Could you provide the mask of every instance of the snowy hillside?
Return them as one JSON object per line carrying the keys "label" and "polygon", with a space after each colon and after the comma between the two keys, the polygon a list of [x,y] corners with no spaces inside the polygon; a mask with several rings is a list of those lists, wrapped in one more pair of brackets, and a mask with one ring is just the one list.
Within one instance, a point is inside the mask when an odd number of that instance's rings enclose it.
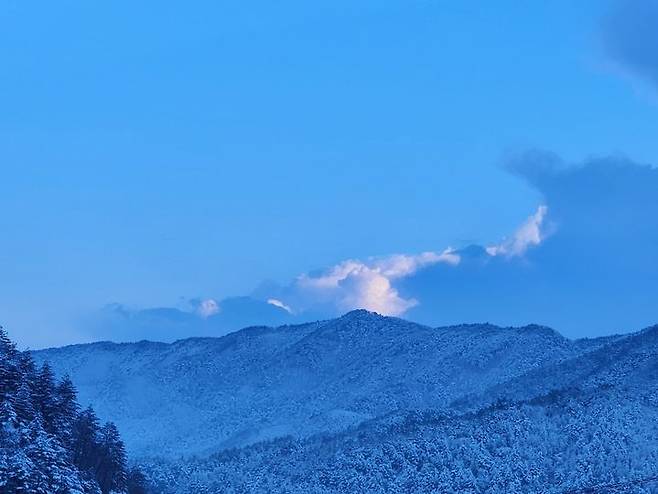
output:
{"label": "snowy hillside", "polygon": [[130,344],[98,343],[34,352],[36,361],[49,360],[58,374],[72,374],[83,405],[92,404],[99,412],[117,423],[134,458],[140,462],[158,491],[167,494],[209,492],[588,492],[593,485],[597,492],[655,492],[658,456],[658,326],[629,335],[572,341],[545,327],[502,328],[486,324],[432,328],[363,311],[354,311],[340,318],[296,326],[247,328],[220,338],[194,338],[169,344],[145,342]]}
{"label": "snowy hillside", "polygon": [[469,395],[477,394],[537,369],[577,357],[597,345],[570,341],[545,327],[501,328],[489,325],[469,325],[435,329],[363,311],[355,311],[335,320],[275,328],[248,328],[221,338],[193,338],[170,344],[143,342],[131,344],[96,343],[35,352],[36,360],[49,360],[58,374],[75,375],[82,405],[91,404],[103,415],[117,423],[131,451],[138,456],[171,456],[204,454],[287,435],[303,437],[320,432],[338,431],[366,420],[399,410],[422,408],[440,408]]}
{"label": "snowy hillside", "polygon": [[404,412],[365,423],[347,432],[332,435],[322,434],[306,439],[285,438],[186,462],[155,462],[147,466],[149,476],[161,492],[169,494],[260,492],[313,493],[378,492],[523,493],[654,493],[658,487],[658,479],[655,474],[658,463],[658,415],[656,407],[637,400],[620,402],[605,395],[571,395],[555,397],[549,401],[540,400],[495,406],[475,413],[455,414],[433,410]]}

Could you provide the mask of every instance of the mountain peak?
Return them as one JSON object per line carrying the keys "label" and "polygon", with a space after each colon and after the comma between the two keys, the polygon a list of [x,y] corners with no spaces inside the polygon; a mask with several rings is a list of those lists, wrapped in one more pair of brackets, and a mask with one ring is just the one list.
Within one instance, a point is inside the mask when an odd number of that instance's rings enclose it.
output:
{"label": "mountain peak", "polygon": [[541,334],[546,336],[555,337],[562,339],[566,338],[554,329],[547,326],[540,325],[536,324],[530,324],[518,328],[519,331],[528,334]]}
{"label": "mountain peak", "polygon": [[647,327],[640,331],[640,333],[645,334],[647,334],[658,335],[658,324],[657,324]]}
{"label": "mountain peak", "polygon": [[369,311],[365,309],[354,309],[340,317],[339,320],[345,320],[343,321],[352,320],[365,320],[382,319],[386,317],[382,315],[375,312]]}

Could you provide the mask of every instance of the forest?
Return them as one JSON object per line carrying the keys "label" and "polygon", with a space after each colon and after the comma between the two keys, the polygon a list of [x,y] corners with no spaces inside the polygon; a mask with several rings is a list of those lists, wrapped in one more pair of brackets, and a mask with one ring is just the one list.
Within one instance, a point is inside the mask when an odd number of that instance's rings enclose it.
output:
{"label": "forest", "polygon": [[0,493],[49,494],[107,494],[111,493],[144,494],[150,492],[145,477],[138,468],[129,466],[125,446],[114,423],[110,422],[102,424],[91,406],[82,410],[77,399],[77,392],[69,375],[57,380],[49,364],[45,363],[38,367],[28,352],[19,352],[4,329],[0,327]]}

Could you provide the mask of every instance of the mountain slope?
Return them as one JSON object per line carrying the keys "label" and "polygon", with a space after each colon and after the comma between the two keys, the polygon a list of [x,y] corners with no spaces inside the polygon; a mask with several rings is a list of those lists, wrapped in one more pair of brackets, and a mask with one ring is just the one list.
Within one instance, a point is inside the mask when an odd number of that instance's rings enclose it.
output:
{"label": "mountain slope", "polygon": [[336,432],[378,416],[405,409],[446,407],[454,401],[510,381],[538,369],[572,359],[598,348],[599,342],[573,342],[545,327],[501,328],[490,325],[472,325],[441,328],[431,328],[362,311],[355,311],[335,320],[275,328],[247,328],[220,338],[195,338],[168,344],[145,342],[130,344],[97,343],[34,352],[36,360],[49,360],[57,373],[74,375],[82,404],[92,403],[99,413],[117,423],[131,451],[141,457],[203,454],[287,435],[306,437],[319,432]]}
{"label": "mountain slope", "polygon": [[624,336],[602,338],[596,341],[581,342],[592,346],[590,351],[531,370],[502,384],[493,386],[480,395],[471,395],[461,400],[456,404],[477,409],[489,403],[502,400],[509,401],[520,401],[542,396],[554,396],[571,392],[592,395],[603,393],[616,396],[617,400],[621,401],[630,399],[641,400],[653,405],[658,405],[658,326],[652,326],[636,333]]}
{"label": "mountain slope", "polygon": [[278,492],[301,493],[380,492],[556,493],[615,492],[652,493],[658,489],[658,326],[630,335],[572,342],[582,353],[534,368],[501,384],[492,385],[482,395],[461,401],[470,405],[466,412],[456,408],[400,411],[381,416],[340,433],[320,434],[304,439],[284,438],[181,463],[157,462],[148,465],[149,475],[163,493],[224,492]]}
{"label": "mountain slope", "polygon": [[154,462],[147,466],[149,477],[164,494],[269,492],[303,493],[384,492],[534,493],[619,492],[648,493],[658,490],[658,479],[655,474],[658,463],[658,410],[633,400],[621,403],[602,394],[592,399],[565,397],[550,404],[524,403],[484,409],[476,413],[456,414],[432,411],[415,411],[396,414],[367,422],[352,430],[332,435],[323,434],[304,439],[284,438],[185,462]]}

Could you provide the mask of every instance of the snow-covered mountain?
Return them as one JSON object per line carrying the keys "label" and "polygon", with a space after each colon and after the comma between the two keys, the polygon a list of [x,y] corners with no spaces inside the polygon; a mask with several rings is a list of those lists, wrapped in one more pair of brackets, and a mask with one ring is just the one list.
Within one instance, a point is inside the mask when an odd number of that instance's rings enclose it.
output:
{"label": "snow-covered mountain", "polygon": [[612,394],[579,394],[571,392],[517,403],[498,404],[472,413],[430,410],[399,412],[367,422],[341,433],[316,435],[305,439],[283,438],[184,462],[154,461],[147,465],[148,476],[160,492],[168,494],[274,492],[304,494],[359,492],[377,493],[430,492],[507,494],[512,493],[629,493],[646,494],[658,492],[658,409],[636,398],[619,400]]}
{"label": "snow-covered mountain", "polygon": [[72,374],[83,405],[91,404],[104,416],[116,422],[134,459],[139,460],[159,492],[170,494],[208,492],[594,492],[656,492],[658,464],[658,326],[627,335],[573,341],[544,326],[502,328],[487,324],[433,328],[364,311],[353,311],[338,319],[292,326],[247,328],[220,338],[193,338],[169,344],[145,342],[127,344],[97,343],[34,352],[35,360],[49,360],[58,374]]}
{"label": "snow-covered mountain", "polygon": [[319,432],[334,432],[398,410],[440,408],[473,395],[479,395],[529,373],[570,361],[598,347],[605,340],[571,341],[546,327],[499,328],[488,324],[432,328],[363,311],[354,311],[338,319],[293,326],[247,328],[220,338],[192,338],[170,344],[143,342],[127,344],[95,343],[34,352],[36,360],[49,360],[57,373],[73,375],[82,404],[92,403],[99,413],[117,423],[131,452],[139,457],[205,454],[287,435],[306,437]]}

